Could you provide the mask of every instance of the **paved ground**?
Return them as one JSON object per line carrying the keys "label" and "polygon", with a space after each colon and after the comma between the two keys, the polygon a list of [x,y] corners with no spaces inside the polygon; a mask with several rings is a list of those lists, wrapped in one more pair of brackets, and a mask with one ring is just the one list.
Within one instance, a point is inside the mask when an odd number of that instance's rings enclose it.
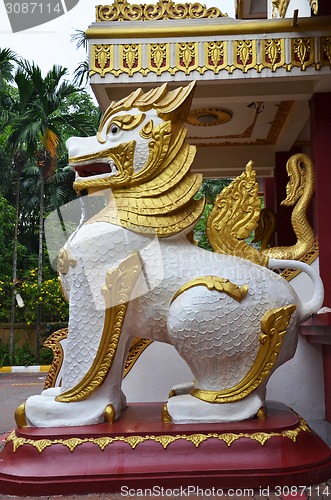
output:
{"label": "paved ground", "polygon": [[[239,490],[230,494],[221,496],[213,495],[211,490],[206,490],[204,494],[187,494],[184,488],[181,495],[174,495],[168,489],[164,495],[160,495],[158,490],[155,495],[150,495],[146,492],[139,490],[135,492],[131,491],[126,491],[122,494],[103,494],[51,496],[33,497],[24,497],[28,500],[68,500],[117,500],[127,498],[131,499],[146,498],[153,498],[157,497],[171,500],[183,498],[189,498],[193,500],[198,500],[208,498],[218,498],[224,500],[260,500],[265,499],[274,500],[296,498],[300,498],[310,500],[331,500],[331,479],[326,483],[321,485],[309,487],[305,491],[300,488],[292,488],[292,491],[285,488],[278,491],[255,491],[253,495],[246,496],[245,491]],[[0,449],[2,448],[5,437],[15,426],[14,417],[14,413],[17,406],[24,402],[28,396],[40,393],[43,387],[46,374],[37,373],[33,374],[9,373],[0,373]],[[14,500],[23,497],[14,497],[0,494],[0,500]]]}

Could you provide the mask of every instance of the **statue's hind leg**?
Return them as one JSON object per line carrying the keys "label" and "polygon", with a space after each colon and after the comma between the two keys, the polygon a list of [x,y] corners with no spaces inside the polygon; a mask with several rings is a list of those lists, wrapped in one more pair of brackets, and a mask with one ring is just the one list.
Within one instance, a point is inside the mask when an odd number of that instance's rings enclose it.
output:
{"label": "statue's hind leg", "polygon": [[194,376],[194,389],[185,394],[185,388],[180,388],[181,393],[174,391],[167,404],[168,413],[173,423],[239,421],[255,417],[264,404],[266,383],[277,358],[290,318],[296,306],[291,306],[265,311],[254,298],[246,295],[244,287],[236,289],[242,294],[230,293],[226,288],[204,285],[213,283],[214,277],[203,277],[201,282],[184,288],[175,297],[170,308],[168,322],[168,331],[175,347],[188,364]]}

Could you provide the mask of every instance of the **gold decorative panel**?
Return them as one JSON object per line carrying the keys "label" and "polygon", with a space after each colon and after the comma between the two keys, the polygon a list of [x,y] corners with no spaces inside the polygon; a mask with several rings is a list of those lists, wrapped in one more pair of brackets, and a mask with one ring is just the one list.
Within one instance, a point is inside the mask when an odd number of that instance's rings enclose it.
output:
{"label": "gold decorative panel", "polygon": [[313,38],[297,38],[291,39],[291,65],[300,67],[300,69],[304,71],[306,67],[312,65],[314,62],[315,57],[314,46],[314,42]]}
{"label": "gold decorative panel", "polygon": [[119,46],[120,58],[120,70],[123,72],[128,73],[129,76],[131,76],[135,73],[141,71],[142,67],[142,48],[141,44],[124,44]]}
{"label": "gold decorative panel", "polygon": [[170,65],[170,48],[168,43],[151,43],[153,44],[148,44],[147,48],[148,58],[148,70],[154,72],[158,75],[162,74],[164,72],[169,71]]}
{"label": "gold decorative panel", "polygon": [[215,41],[211,42],[204,42],[204,62],[206,69],[213,70],[214,74],[218,74],[220,70],[226,68],[227,64],[227,49],[228,51],[227,43],[229,42],[223,41]]}
{"label": "gold decorative panel", "polygon": [[319,70],[321,66],[327,66],[331,68],[331,35],[316,37],[270,37],[263,39],[242,39],[203,41],[196,41],[184,38],[180,41],[176,41],[148,43],[102,44],[92,43],[91,48],[90,77],[97,74],[102,78],[108,73],[116,77],[125,74],[130,77],[137,73],[147,77],[150,73],[157,76],[166,75],[170,77],[179,72],[194,78],[200,75],[220,75],[224,73],[226,78],[235,71],[255,75],[259,73],[285,71],[297,74],[302,71],[306,71],[308,67],[314,72]]}
{"label": "gold decorative panel", "polygon": [[274,72],[279,68],[284,67],[285,63],[285,43],[284,39],[277,38],[271,39],[262,40],[262,67],[266,67],[270,68]]}
{"label": "gold decorative panel", "polygon": [[96,45],[92,45],[92,52],[91,56],[92,66],[92,70],[100,74],[101,77],[104,77],[106,73],[110,73],[113,69],[114,53],[114,46],[109,44],[98,44]]}
{"label": "gold decorative panel", "polygon": [[185,71],[185,74],[190,74],[191,71],[197,69],[198,65],[198,42],[182,42],[180,43],[176,43],[176,69],[178,70]]}

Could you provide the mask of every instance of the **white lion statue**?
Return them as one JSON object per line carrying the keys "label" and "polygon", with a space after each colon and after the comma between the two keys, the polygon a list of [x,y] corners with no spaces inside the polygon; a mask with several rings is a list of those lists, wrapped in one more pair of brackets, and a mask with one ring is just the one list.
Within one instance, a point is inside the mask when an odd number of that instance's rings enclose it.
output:
{"label": "white lion statue", "polygon": [[[169,91],[166,84],[145,93],[139,89],[120,101],[111,103],[103,117],[96,136],[85,138],[72,137],[67,143],[70,164],[76,174],[74,188],[79,194],[104,191],[107,201],[105,208],[77,228],[60,252],[58,267],[63,290],[69,302],[70,313],[61,387],[52,387],[29,399],[17,411],[17,424],[41,427],[62,426],[76,426],[99,423],[119,418],[126,404],[121,388],[123,368],[132,339],[137,336],[172,344],[189,366],[194,376],[194,382],[173,388],[163,410],[163,420],[179,423],[239,421],[254,418],[264,408],[266,383],[275,369],[293,356],[296,348],[299,325],[320,308],[323,300],[323,288],[320,278],[309,266],[299,262],[273,259],[266,256],[255,262],[237,256],[203,250],[192,243],[190,235],[204,208],[204,199],[194,200],[202,180],[201,175],[190,172],[196,148],[186,142],[185,120],[190,107],[194,88],[192,84]],[[288,267],[307,272],[313,282],[314,290],[312,300],[303,304],[287,281],[271,269]],[[252,186],[253,172],[249,164],[246,173],[250,180],[242,185],[243,192]]]}

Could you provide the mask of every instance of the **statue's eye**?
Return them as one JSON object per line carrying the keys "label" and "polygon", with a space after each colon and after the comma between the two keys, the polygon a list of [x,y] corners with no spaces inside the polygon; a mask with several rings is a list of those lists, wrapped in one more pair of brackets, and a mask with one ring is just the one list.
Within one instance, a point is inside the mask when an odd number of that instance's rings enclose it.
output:
{"label": "statue's eye", "polygon": [[115,124],[113,124],[110,126],[110,130],[111,134],[115,134],[119,132],[120,128]]}

